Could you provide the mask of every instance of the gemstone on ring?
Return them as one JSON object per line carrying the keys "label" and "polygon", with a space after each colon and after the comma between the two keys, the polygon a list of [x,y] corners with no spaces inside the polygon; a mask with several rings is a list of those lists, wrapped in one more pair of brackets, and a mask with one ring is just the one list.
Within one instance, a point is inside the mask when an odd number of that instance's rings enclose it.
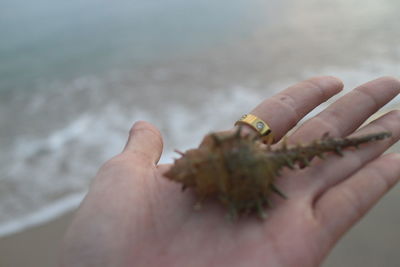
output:
{"label": "gemstone on ring", "polygon": [[234,124],[236,125],[241,124],[245,124],[251,127],[255,130],[262,136],[272,136],[271,130],[267,123],[263,121],[263,120],[252,114],[245,114]]}

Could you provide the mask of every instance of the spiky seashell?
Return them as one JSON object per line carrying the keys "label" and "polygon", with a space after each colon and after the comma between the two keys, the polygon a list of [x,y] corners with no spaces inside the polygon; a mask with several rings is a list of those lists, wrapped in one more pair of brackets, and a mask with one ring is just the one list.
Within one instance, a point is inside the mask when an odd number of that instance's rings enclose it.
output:
{"label": "spiky seashell", "polygon": [[191,188],[195,191],[200,202],[208,198],[215,198],[228,208],[230,216],[235,218],[239,215],[256,212],[262,219],[266,216],[265,208],[270,206],[269,197],[272,192],[286,198],[286,196],[278,189],[274,183],[282,168],[287,167],[293,169],[299,166],[308,166],[311,159],[316,156],[323,158],[323,153],[332,152],[342,156],[342,149],[349,147],[357,147],[363,143],[383,139],[391,135],[385,132],[350,138],[331,138],[327,134],[309,144],[288,147],[285,142],[278,148],[273,150],[269,146],[262,143],[261,139],[248,136],[242,136],[239,128],[235,133],[228,134],[211,133],[205,137],[199,148],[189,150],[184,153],[180,153],[182,157],[176,160],[173,165],[164,175],[171,180],[182,183],[182,189]]}

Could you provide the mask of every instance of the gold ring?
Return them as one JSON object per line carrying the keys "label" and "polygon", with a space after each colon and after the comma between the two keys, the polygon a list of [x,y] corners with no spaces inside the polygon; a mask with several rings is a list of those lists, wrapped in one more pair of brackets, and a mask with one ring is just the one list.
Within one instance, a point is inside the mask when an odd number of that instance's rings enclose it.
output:
{"label": "gold ring", "polygon": [[251,127],[255,130],[262,136],[266,136],[271,134],[271,130],[269,126],[266,122],[254,115],[250,114],[244,114],[237,122],[236,120],[235,126],[239,124],[245,124]]}

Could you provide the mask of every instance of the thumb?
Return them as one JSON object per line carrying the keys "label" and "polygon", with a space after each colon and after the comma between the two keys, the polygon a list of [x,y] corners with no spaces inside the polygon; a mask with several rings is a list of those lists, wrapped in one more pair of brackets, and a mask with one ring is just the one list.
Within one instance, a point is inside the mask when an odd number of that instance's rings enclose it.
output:
{"label": "thumb", "polygon": [[133,153],[141,157],[145,160],[149,161],[153,164],[157,164],[161,156],[163,145],[162,137],[159,131],[156,127],[149,123],[144,121],[137,121],[132,127],[130,131],[128,140],[123,152],[124,153]]}

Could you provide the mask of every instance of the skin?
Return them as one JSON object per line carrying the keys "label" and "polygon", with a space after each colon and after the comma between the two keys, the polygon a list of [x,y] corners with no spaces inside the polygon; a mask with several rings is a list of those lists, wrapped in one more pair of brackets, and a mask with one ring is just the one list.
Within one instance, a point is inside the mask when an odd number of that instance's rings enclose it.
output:
{"label": "skin", "polygon": [[[400,178],[400,154],[381,154],[400,138],[400,111],[392,111],[366,125],[359,128],[368,118],[400,92],[400,81],[394,78],[384,77],[364,84],[342,97],[319,114],[308,120],[288,137],[288,143],[306,142],[320,137],[327,132],[336,137],[355,136],[373,132],[390,131],[393,137],[377,142],[361,146],[358,150],[346,150],[343,157],[332,155],[325,160],[313,160],[310,167],[300,170],[284,172],[277,184],[289,197],[288,201],[273,196],[274,208],[268,211],[269,216],[264,222],[250,216],[235,222],[226,221],[224,208],[214,202],[206,203],[201,211],[192,210],[197,198],[189,189],[182,193],[179,185],[161,177],[170,165],[156,165],[162,152],[162,137],[155,127],[145,122],[136,122],[130,131],[129,139],[123,152],[104,164],[92,182],[87,195],[77,212],[66,234],[61,255],[61,266],[285,266],[319,266],[335,244]],[[299,83],[264,101],[251,112],[266,121],[271,127],[277,140],[284,136],[311,110],[342,90],[343,83],[335,77],[314,77]]]}

